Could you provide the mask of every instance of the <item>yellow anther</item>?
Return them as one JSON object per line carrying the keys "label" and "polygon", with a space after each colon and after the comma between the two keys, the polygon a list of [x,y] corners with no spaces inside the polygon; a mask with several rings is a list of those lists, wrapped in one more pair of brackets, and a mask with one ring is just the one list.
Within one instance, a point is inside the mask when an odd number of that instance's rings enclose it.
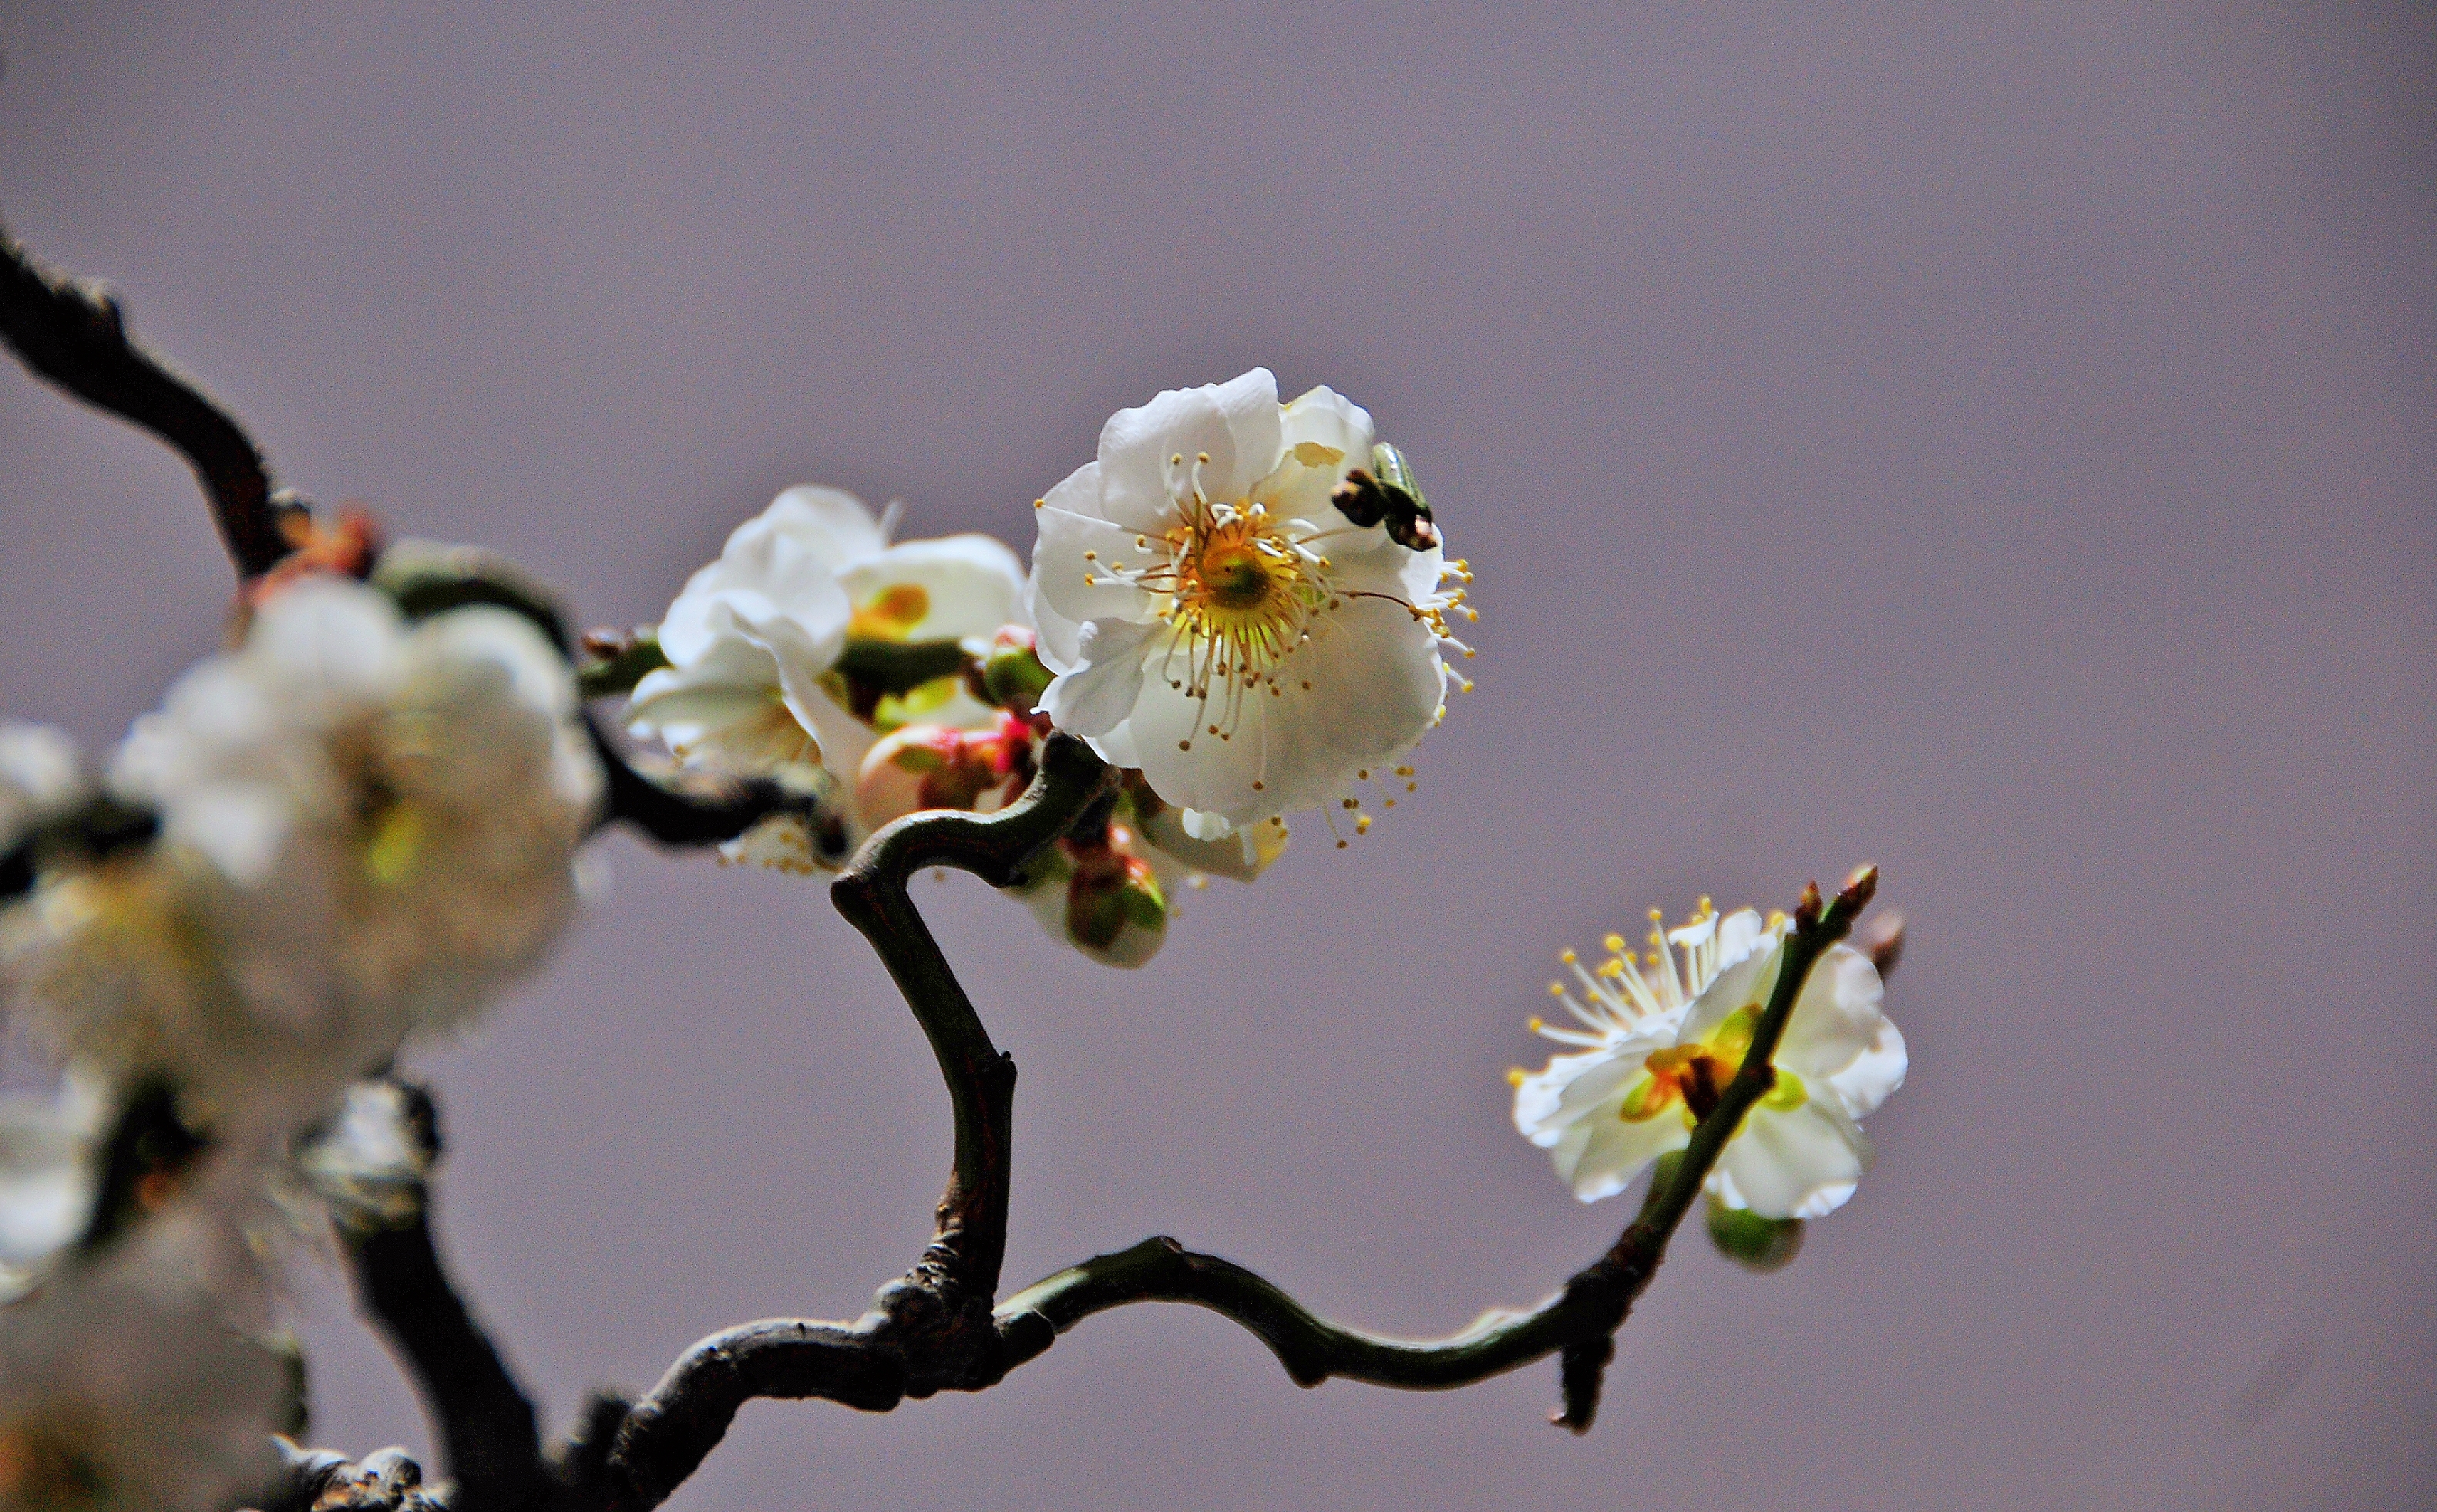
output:
{"label": "yellow anther", "polygon": [[1622,934],[1610,933],[1603,941],[1603,947],[1612,953],[1622,953],[1625,947],[1625,941]]}
{"label": "yellow anther", "polygon": [[1545,1021],[1535,1015],[1527,1020],[1527,1029],[1532,1032],[1539,1032],[1545,1026]]}
{"label": "yellow anther", "polygon": [[1569,947],[1561,951],[1560,956],[1561,962],[1568,964],[1574,964],[1578,958],[1576,952]]}
{"label": "yellow anther", "polygon": [[1511,1067],[1505,1075],[1509,1085],[1519,1088],[1528,1078],[1527,1072],[1522,1067]]}

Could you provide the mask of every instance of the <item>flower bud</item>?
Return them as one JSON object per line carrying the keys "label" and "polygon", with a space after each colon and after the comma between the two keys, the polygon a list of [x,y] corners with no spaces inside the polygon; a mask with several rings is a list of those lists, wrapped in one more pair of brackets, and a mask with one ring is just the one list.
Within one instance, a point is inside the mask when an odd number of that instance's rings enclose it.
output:
{"label": "flower bud", "polygon": [[1015,714],[1030,715],[1053,677],[1038,659],[1035,633],[1027,627],[1009,624],[999,629],[981,663],[981,678],[988,701]]}
{"label": "flower bud", "polygon": [[1164,943],[1168,911],[1165,891],[1153,868],[1135,852],[1136,836],[1125,823],[1112,821],[1097,839],[1086,842],[1063,839],[1049,847],[1034,861],[1030,880],[1010,891],[1026,905],[1045,930],[1103,964],[1130,968],[1147,964]]}
{"label": "flower bud", "polygon": [[1131,834],[1120,825],[1111,825],[1109,846],[1075,850],[1075,871],[1068,884],[1065,926],[1069,938],[1087,954],[1108,964],[1130,968],[1147,963],[1164,942],[1167,915],[1166,899],[1150,866],[1128,849]]}
{"label": "flower bud", "polygon": [[941,809],[991,813],[1018,795],[1030,775],[1030,730],[1023,721],[1008,715],[983,730],[961,730],[932,724],[906,725],[877,742],[864,759],[856,784],[856,804],[865,826],[874,829],[910,813]]}
{"label": "flower bud", "polygon": [[1707,1200],[1707,1232],[1719,1253],[1756,1273],[1766,1274],[1782,1268],[1796,1257],[1802,1244],[1805,1223],[1799,1219],[1768,1219],[1746,1209],[1731,1207],[1711,1194]]}

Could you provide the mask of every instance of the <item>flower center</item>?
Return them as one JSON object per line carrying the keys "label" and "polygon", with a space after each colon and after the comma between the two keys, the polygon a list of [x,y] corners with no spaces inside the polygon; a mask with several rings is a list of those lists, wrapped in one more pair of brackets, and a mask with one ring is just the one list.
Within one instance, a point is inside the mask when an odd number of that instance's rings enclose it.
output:
{"label": "flower center", "polygon": [[[1714,1111],[1727,1083],[1739,1073],[1753,1038],[1760,1011],[1749,1005],[1727,1016],[1699,1042],[1655,1050],[1645,1058],[1643,1076],[1627,1091],[1619,1115],[1626,1122],[1640,1122],[1657,1116],[1673,1107],[1680,1107],[1688,1128]],[[1771,1088],[1762,1105],[1781,1111],[1798,1107],[1808,1099],[1800,1079],[1779,1066]]]}
{"label": "flower center", "polygon": [[849,629],[851,638],[902,642],[908,640],[913,628],[930,613],[929,593],[918,584],[895,584],[885,588],[852,610]]}
{"label": "flower center", "polygon": [[1230,653],[1215,670],[1249,674],[1263,671],[1292,649],[1309,613],[1327,599],[1320,560],[1306,558],[1255,506],[1252,512],[1218,509],[1170,532],[1173,559],[1173,601],[1166,617],[1187,635],[1221,643]]}

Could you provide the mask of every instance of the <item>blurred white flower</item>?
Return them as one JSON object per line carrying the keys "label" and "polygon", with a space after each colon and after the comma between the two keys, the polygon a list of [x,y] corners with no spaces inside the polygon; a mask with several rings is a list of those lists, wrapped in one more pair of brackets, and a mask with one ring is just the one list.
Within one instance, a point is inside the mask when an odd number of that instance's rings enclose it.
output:
{"label": "blurred white flower", "polygon": [[18,1296],[48,1262],[80,1237],[91,1220],[99,1177],[96,1146],[110,1104],[102,1087],[89,1077],[70,1076],[52,1099],[20,1096],[0,1099],[0,1302]]}
{"label": "blurred white flower", "polygon": [[[961,642],[978,654],[1002,625],[1025,623],[1023,568],[1004,544],[976,534],[888,545],[896,509],[878,520],[853,497],[833,488],[791,487],[729,536],[718,560],[695,572],[658,627],[658,644],[671,664],[642,678],[628,706],[632,732],[660,738],[684,763],[736,775],[795,775],[810,786],[824,771],[841,793],[853,793],[868,752],[882,736],[913,722],[963,730],[994,727],[1000,712],[973,697],[953,672],[893,694],[858,676],[849,644],[879,648],[925,642]],[[767,820],[727,851],[730,857],[809,870],[817,852],[799,818]],[[849,803],[850,844],[874,825]]]}
{"label": "blurred white flower", "polygon": [[81,784],[76,749],[63,734],[48,727],[0,721],[0,852],[5,852],[23,838],[24,833],[49,812],[64,805],[79,794]]}
{"label": "blurred white flower", "polygon": [[294,583],[262,604],[242,646],[197,666],[171,690],[163,709],[137,721],[109,774],[114,788],[159,812],[159,842],[47,873],[0,927],[0,966],[65,1049],[121,1074],[161,1073],[223,1115],[254,1111],[284,1122],[316,1116],[342,1083],[391,1057],[409,1033],[444,1029],[471,1016],[500,986],[535,963],[573,912],[572,857],[596,814],[604,780],[579,722],[571,672],[539,631],[517,614],[485,606],[450,610],[410,628],[386,596],[352,581],[318,576]]}
{"label": "blurred white flower", "polygon": [[32,1292],[0,1308],[0,1512],[219,1512],[263,1486],[277,1468],[270,1434],[292,1426],[293,1375],[286,1361],[242,1329],[258,1321],[267,1288],[241,1238],[197,1194],[151,1215],[107,1249],[50,1269]]}
{"label": "blurred white flower", "polygon": [[329,1125],[297,1152],[296,1168],[307,1190],[325,1206],[343,1229],[370,1230],[410,1220],[423,1209],[424,1192],[437,1154],[427,1117],[428,1104],[418,1110],[414,1097],[399,1085],[384,1081],[365,1081],[348,1086]]}
{"label": "blurred white flower", "polygon": [[[1534,1145],[1550,1150],[1558,1173],[1585,1203],[1617,1194],[1663,1152],[1683,1148],[1694,1124],[1738,1070],[1779,975],[1788,922],[1744,910],[1721,919],[1704,902],[1690,923],[1662,935],[1654,927],[1651,953],[1637,958],[1620,936],[1608,936],[1606,959],[1587,971],[1570,950],[1563,955],[1584,994],[1553,982],[1551,991],[1578,1023],[1569,1029],[1533,1023],[1536,1031],[1577,1051],[1554,1056],[1539,1074],[1515,1073],[1515,1124]],[[1706,1186],[1724,1204],[1772,1219],[1811,1219],[1842,1206],[1869,1163],[1869,1145],[1857,1124],[1902,1082],[1907,1065],[1903,1038],[1881,1011],[1881,977],[1868,957],[1840,942],[1821,955],[1797,996],[1775,1056],[1776,1083],[1727,1143]],[[1680,978],[1671,946],[1684,957]]]}
{"label": "blurred white flower", "polygon": [[1358,527],[1332,501],[1332,492],[1372,456],[1372,417],[1324,386],[1281,407],[1271,374],[1260,368],[1224,384],[1163,393],[1145,407],[1118,412],[1102,430],[1097,455],[1039,501],[1030,595],[1043,662],[1057,675],[1042,703],[1059,727],[1086,738],[1113,765],[1139,769],[1196,838],[1216,839],[1274,816],[1326,805],[1356,809],[1355,784],[1392,764],[1441,717],[1447,673],[1439,652],[1463,590],[1442,591],[1443,581],[1464,574],[1433,546],[1409,551],[1379,523]]}

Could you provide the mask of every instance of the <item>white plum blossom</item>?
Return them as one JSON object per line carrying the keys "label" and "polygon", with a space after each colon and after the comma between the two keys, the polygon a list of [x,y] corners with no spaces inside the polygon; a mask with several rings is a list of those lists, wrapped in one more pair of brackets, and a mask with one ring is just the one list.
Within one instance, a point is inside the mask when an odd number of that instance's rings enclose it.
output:
{"label": "white plum blossom", "polygon": [[534,965],[573,914],[573,853],[596,818],[604,779],[580,723],[570,669],[533,624],[500,607],[460,607],[410,626],[384,593],[326,575],[285,586],[258,608],[243,644],[189,671],[156,712],[138,719],[109,772],[114,790],[158,812],[158,842],[47,872],[0,927],[0,965],[10,988],[66,1052],[123,1075],[164,1074],[212,1111],[310,1119],[345,1081],[390,1058],[409,1035],[464,1023],[502,985]]}
{"label": "white plum blossom", "polygon": [[219,1512],[263,1487],[277,1468],[271,1433],[293,1427],[294,1378],[290,1365],[256,1337],[269,1297],[268,1283],[240,1233],[216,1210],[212,1193],[197,1190],[174,1198],[97,1253],[77,1255],[47,1270],[31,1291],[0,1308],[0,1512]]}
{"label": "white plum blossom", "polygon": [[[1552,982],[1552,992],[1577,1022],[1573,1028],[1533,1024],[1543,1036],[1573,1048],[1535,1074],[1513,1073],[1515,1126],[1535,1145],[1550,1151],[1557,1172],[1585,1203],[1615,1195],[1662,1154],[1684,1147],[1698,1117],[1738,1070],[1779,975],[1789,923],[1745,909],[1720,919],[1704,901],[1691,923],[1663,935],[1654,928],[1650,954],[1637,956],[1620,936],[1608,936],[1606,959],[1587,970],[1570,950],[1563,954],[1584,995]],[[1773,1061],[1778,1079],[1725,1148],[1706,1187],[1721,1204],[1771,1219],[1812,1219],[1842,1206],[1869,1163],[1871,1149],[1857,1123],[1903,1082],[1907,1063],[1903,1038],[1881,1011],[1882,981],[1868,956],[1840,942],[1821,954],[1797,998]],[[1673,951],[1684,957],[1680,978]]]}
{"label": "white plum blossom", "polygon": [[1356,808],[1355,784],[1391,767],[1442,716],[1447,673],[1439,651],[1463,593],[1441,586],[1465,574],[1432,544],[1418,552],[1397,543],[1380,522],[1359,527],[1331,501],[1334,490],[1372,459],[1375,428],[1368,413],[1322,386],[1281,407],[1272,375],[1258,368],[1224,384],[1169,392],[1110,418],[1096,454],[1038,502],[1030,599],[1043,664],[1056,675],[1041,705],[1060,728],[1084,737],[1113,765],[1138,769],[1195,838],[1218,839],[1282,814],[1328,805]]}
{"label": "white plum blossom", "polygon": [[70,1075],[53,1098],[40,1099],[22,1095],[0,1099],[0,1303],[21,1294],[40,1272],[83,1232],[91,1219],[99,1178],[96,1145],[111,1106],[103,1085],[89,1076]]}
{"label": "white plum blossom", "polygon": [[[718,560],[695,572],[657,627],[658,645],[671,665],[644,677],[629,700],[629,729],[660,739],[686,764],[735,775],[792,778],[809,789],[854,793],[867,753],[885,734],[917,722],[951,730],[992,729],[1001,712],[973,697],[958,676],[941,676],[902,693],[883,693],[840,664],[850,643],[960,642],[978,653],[1002,625],[1025,623],[1023,568],[1007,546],[985,536],[968,535],[888,544],[897,506],[878,519],[853,496],[833,488],[799,486],[783,491],[763,513],[731,533]],[[801,820],[784,817],[766,821],[728,848],[728,857],[807,870],[822,858]],[[850,799],[842,802],[851,842],[871,826]]]}
{"label": "white plum blossom", "polygon": [[13,722],[0,722],[0,853],[4,853],[23,839],[25,833],[48,813],[65,804],[80,791],[81,783],[76,749],[63,734],[47,727]]}
{"label": "white plum blossom", "polygon": [[420,1124],[414,1099],[405,1088],[389,1081],[362,1081],[347,1087],[330,1122],[296,1152],[294,1171],[310,1196],[319,1201],[341,1229],[363,1233],[408,1221],[422,1211],[425,1191],[437,1153],[428,1116]]}

